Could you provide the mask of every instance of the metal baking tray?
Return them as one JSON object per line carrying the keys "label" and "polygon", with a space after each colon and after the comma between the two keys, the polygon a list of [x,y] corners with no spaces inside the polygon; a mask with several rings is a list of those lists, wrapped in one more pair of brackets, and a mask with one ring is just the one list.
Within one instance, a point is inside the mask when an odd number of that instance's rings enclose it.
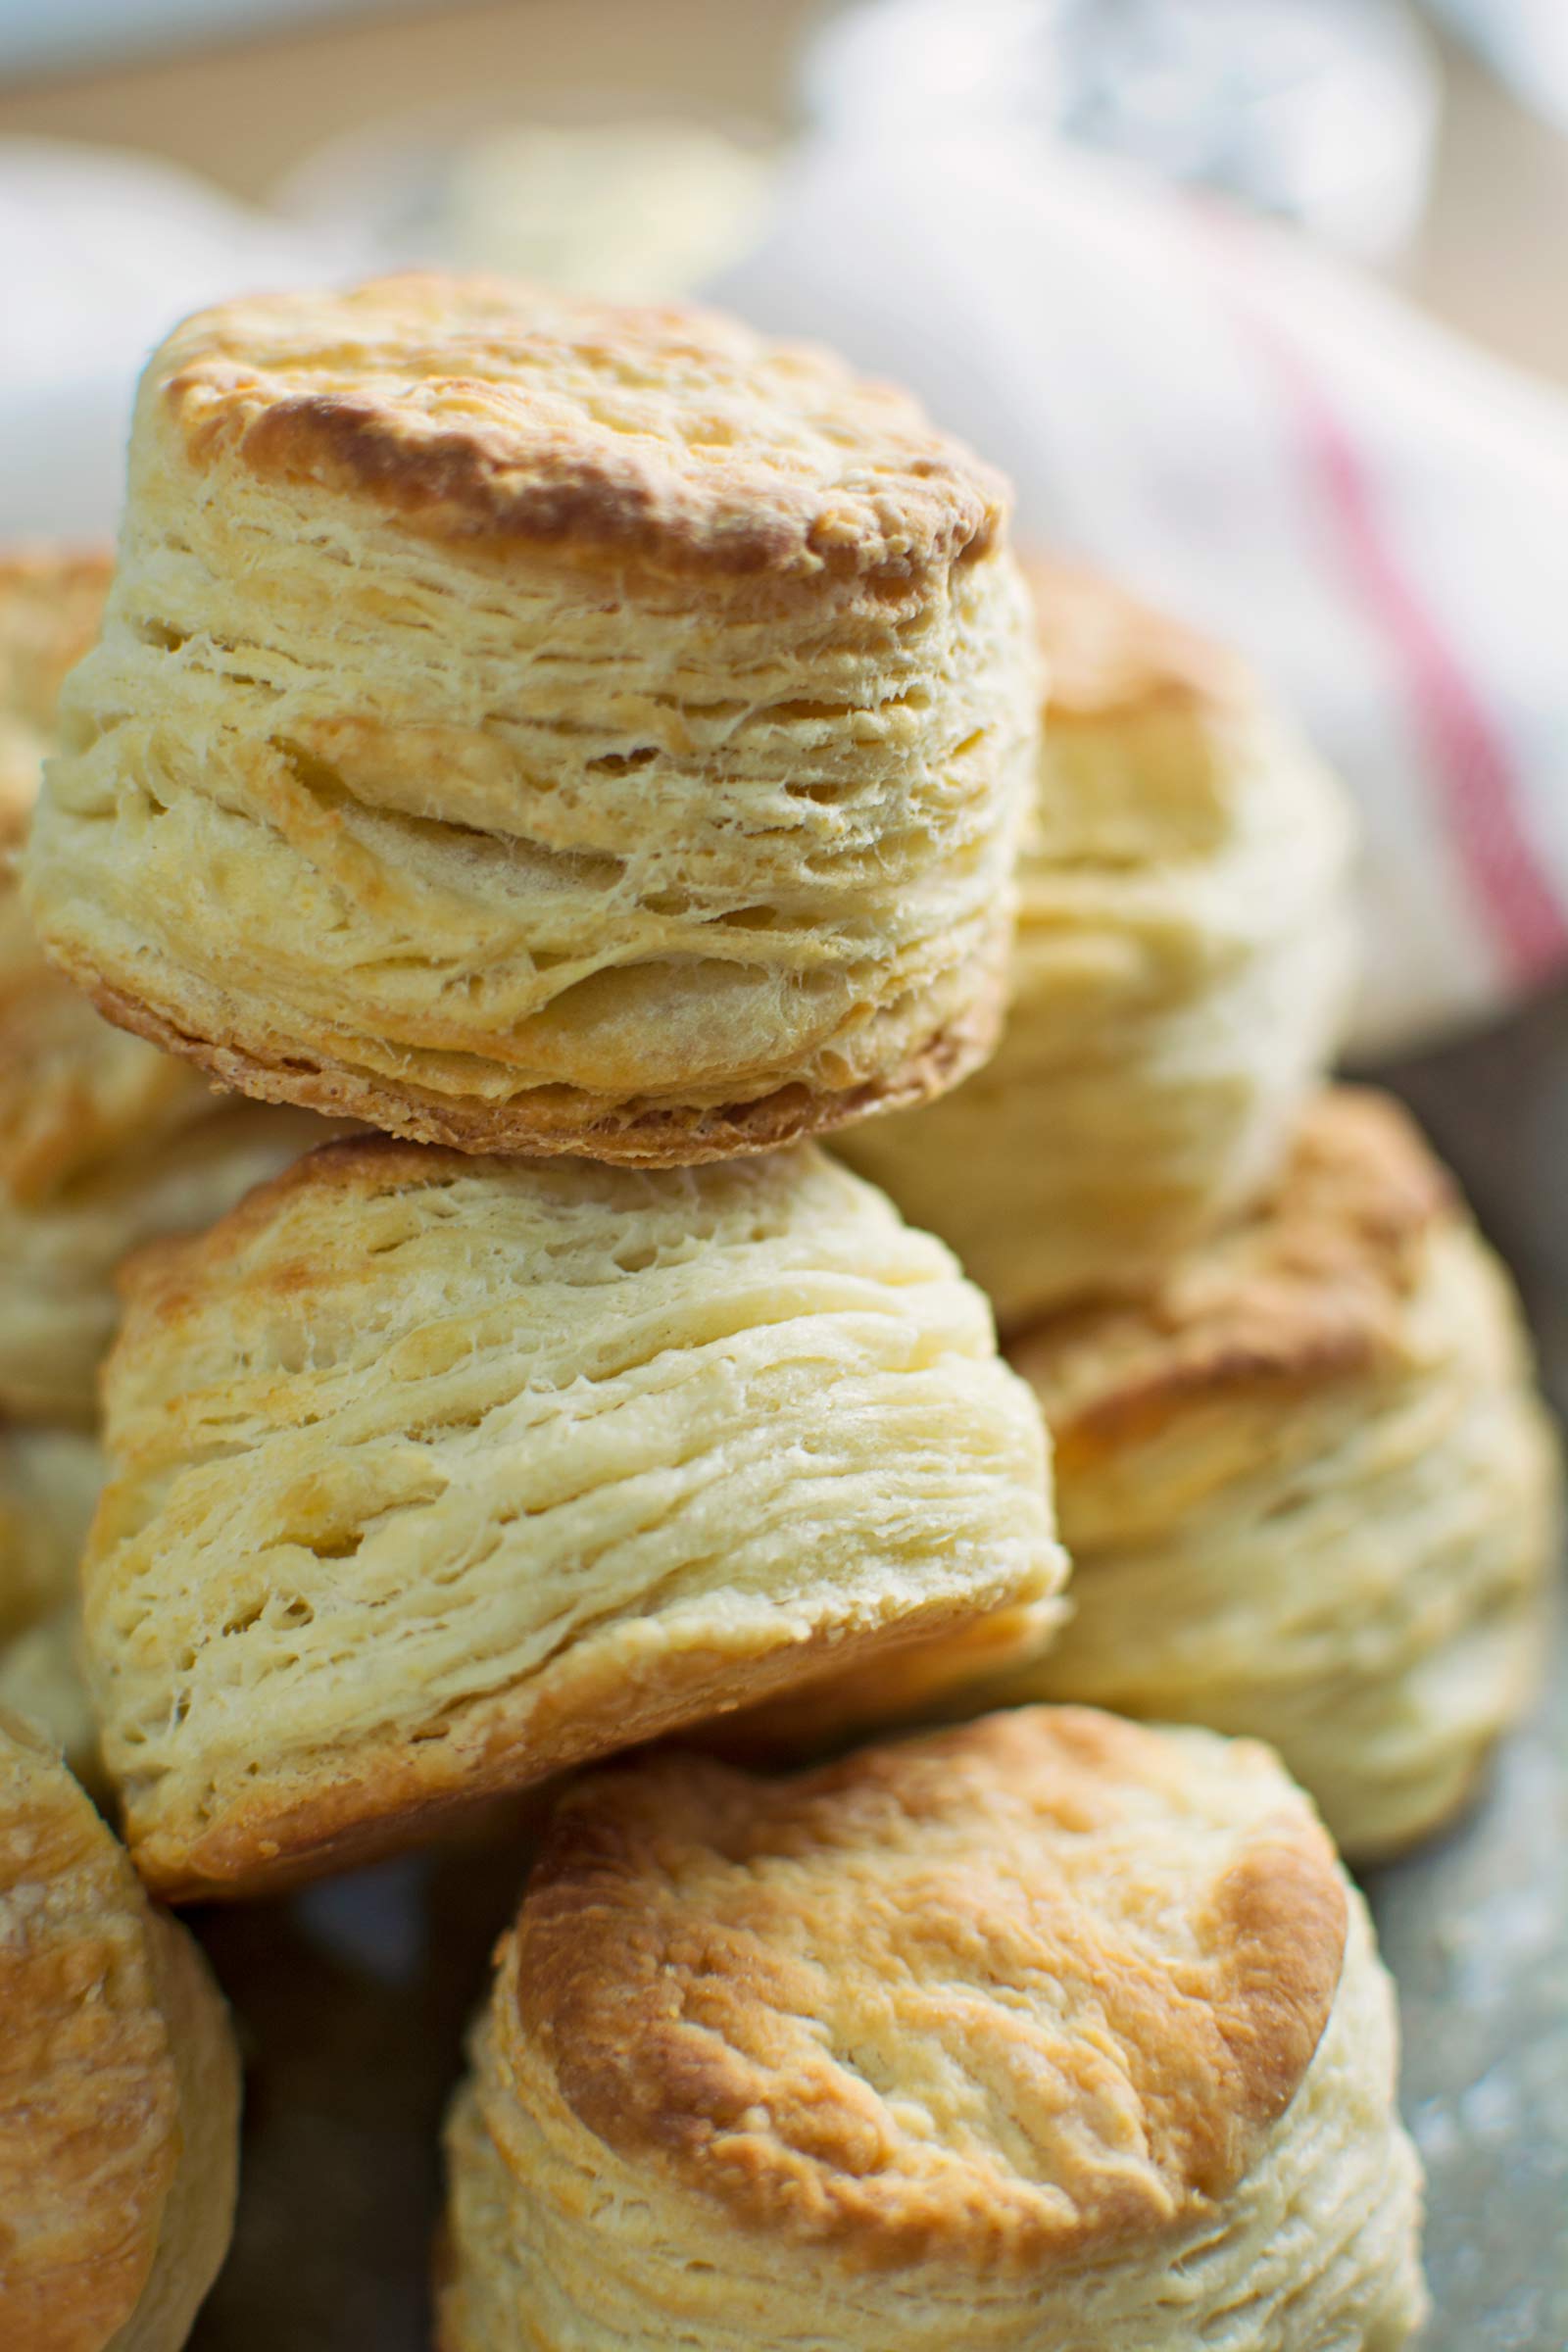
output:
{"label": "metal baking tray", "polygon": [[[270,1905],[203,1914],[196,1923],[240,2017],[248,2057],[243,2196],[235,2248],[191,2340],[199,2352],[429,2352],[428,2255],[439,2204],[438,2120],[461,2061],[462,2034],[525,1867],[526,1832],[521,1824],[437,1855],[387,1865]],[[1507,1744],[1482,1802],[1444,1838],[1367,1881],[1383,1942],[1403,1998],[1403,2107],[1429,2169],[1427,2262],[1435,2311],[1421,2352],[1564,2352],[1568,2344],[1568,1653],[1560,1638],[1550,1690],[1533,1725]],[[1568,995],[1497,1032],[1390,1073],[1470,1191],[1483,1222],[1515,1268],[1536,1327],[1546,1384],[1560,1412],[1568,1398]]]}

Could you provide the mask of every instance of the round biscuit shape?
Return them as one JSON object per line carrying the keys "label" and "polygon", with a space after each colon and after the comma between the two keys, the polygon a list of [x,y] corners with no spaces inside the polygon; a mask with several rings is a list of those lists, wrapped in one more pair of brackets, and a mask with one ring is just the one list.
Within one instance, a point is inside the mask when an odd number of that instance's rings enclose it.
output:
{"label": "round biscuit shape", "polygon": [[904,1226],[889,1202],[811,1148],[687,1172],[486,1159],[378,1139],[318,1150],[202,1237],[146,1250],[126,1269],[126,1320],[106,1371],[106,1441],[113,1467],[84,1563],[86,1629],[106,1756],[141,1873],[170,1895],[241,1894],[417,1839],[449,1813],[589,1758],[942,1631],[962,1673],[972,1631],[990,1653],[999,1612],[1021,1648],[1047,1638],[1066,1565],[1052,1537],[1046,1445],[1035,1400],[997,1356],[990,1311],[940,1244]]}
{"label": "round biscuit shape", "polygon": [[1497,1738],[1522,1716],[1538,1688],[1547,1600],[1563,1521],[1559,1443],[1538,1394],[1514,1289],[1412,1123],[1389,1098],[1337,1088],[1310,1106],[1280,1183],[1249,1219],[1175,1259],[1144,1300],[1063,1313],[1019,1336],[1012,1358],[1034,1387],[1054,1436],[1057,1508],[1075,1565],[1074,1613],[1053,1652],[985,1686],[989,1699],[1073,1699],[1269,1739],[1319,1804],[1342,1848],[1360,1862],[1385,1857],[1438,1827],[1469,1797]]}
{"label": "round biscuit shape", "polygon": [[995,1042],[1037,716],[1036,660],[1022,581],[1005,545],[1004,485],[896,391],[858,381],[841,363],[693,310],[625,310],[496,279],[398,277],[340,294],[265,297],[198,315],[154,354],[135,411],[125,522],[102,642],[74,675],[28,858],[30,907],[51,953],[113,1020],[202,1063],[228,1085],[457,1148],[672,1164],[765,1149],[953,1085]]}
{"label": "round biscuit shape", "polygon": [[1009,1711],[915,1741],[867,1748],[808,1776],[768,1782],[694,1756],[662,1755],[589,1778],[561,1799],[508,1938],[448,2128],[449,2201],[437,2329],[442,2352],[640,2352],[908,2347],[908,2352],[1169,2352],[1211,2337],[1240,2352],[1329,2342],[1392,2352],[1420,2322],[1419,2166],[1394,2107],[1394,2002],[1362,1910],[1311,1810],[1265,1749],[1198,1732],[1156,1733],[1083,1709]]}

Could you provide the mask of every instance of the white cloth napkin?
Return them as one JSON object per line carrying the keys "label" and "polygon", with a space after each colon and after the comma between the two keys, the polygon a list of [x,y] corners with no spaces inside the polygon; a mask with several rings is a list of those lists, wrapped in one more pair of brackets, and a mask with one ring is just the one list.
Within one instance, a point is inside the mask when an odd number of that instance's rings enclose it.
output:
{"label": "white cloth napkin", "polygon": [[124,438],[135,378],[150,348],[188,311],[234,291],[349,276],[368,260],[369,248],[350,231],[318,225],[300,231],[233,202],[192,174],[145,158],[88,146],[20,138],[0,141],[0,538],[102,536],[114,527],[122,486]]}

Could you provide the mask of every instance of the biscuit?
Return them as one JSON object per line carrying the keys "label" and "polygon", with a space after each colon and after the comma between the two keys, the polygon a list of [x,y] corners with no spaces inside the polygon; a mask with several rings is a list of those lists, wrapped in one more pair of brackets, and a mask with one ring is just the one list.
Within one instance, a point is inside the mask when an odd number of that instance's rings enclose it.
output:
{"label": "biscuit", "polygon": [[[96,1417],[99,1367],[118,1319],[115,1274],[122,1258],[147,1241],[203,1228],[333,1129],[313,1115],[214,1097],[203,1088],[191,1121],[104,1158],[56,1191],[23,1203],[0,1183],[0,1411],[27,1420],[90,1427]],[[104,1026],[82,1002],[82,1017],[99,1029]]]}
{"label": "biscuit", "polygon": [[1017,835],[1027,813],[1038,696],[1026,593],[1005,542],[1005,487],[894,389],[861,382],[837,361],[694,310],[617,308],[501,279],[405,276],[335,294],[259,298],[198,315],[154,354],[137,404],[120,561],[101,644],[74,674],[29,857],[30,906],[51,952],[113,1019],[201,1062],[229,1085],[458,1148],[674,1164],[761,1149],[941,1090],[989,1051],[1000,1015]]}
{"label": "biscuit", "polygon": [[104,1473],[103,1455],[93,1440],[80,1432],[17,1426],[0,1430],[0,1712],[24,1715],[47,1734],[76,1775],[96,1790],[99,1784],[96,1728],[79,1665],[79,1564]]}
{"label": "biscuit", "polygon": [[74,1595],[79,1563],[104,1474],[104,1461],[97,1444],[82,1432],[15,1426],[0,1429],[0,1644],[31,1627]]}
{"label": "biscuit", "polygon": [[1052,1653],[987,1687],[987,1697],[1072,1699],[1270,1739],[1318,1803],[1343,1848],[1360,1861],[1388,1854],[1439,1824],[1465,1799],[1495,1739],[1524,1709],[1536,1688],[1546,1592],[1561,1526],[1557,1442],[1536,1394],[1513,1289],[1409,1120],[1389,1099],[1348,1088],[1324,1093],[1305,1119],[1286,1172],[1269,1201],[1225,1235],[1177,1258],[1144,1301],[1062,1313],[1018,1340],[1012,1358],[1035,1387],[1054,1436],[1057,1509],[1075,1566],[1073,1617]]}
{"label": "biscuit", "polygon": [[1348,999],[1350,824],[1339,791],[1243,664],[1096,580],[1031,566],[1049,685],[1034,828],[1022,858],[1011,1004],[1003,1040],[989,1065],[944,1102],[854,1131],[840,1142],[850,1163],[889,1191],[910,1220],[942,1235],[992,1297],[1004,1329],[1072,1297],[1135,1289],[1166,1259],[1271,1180],[1302,1100],[1334,1052]]}
{"label": "biscuit", "polygon": [[63,674],[93,641],[110,572],[108,558],[42,549],[0,559],[0,1416],[88,1425],[96,1413],[96,1370],[117,1319],[112,1276],[121,1256],[147,1239],[209,1221],[328,1131],[306,1116],[219,1102],[200,1071],[105,1022],[43,956],[21,903],[15,866],[38,784],[39,764],[54,741],[56,700]]}
{"label": "biscuit", "polygon": [[592,1776],[562,1799],[509,1936],[448,2129],[449,2205],[440,2278],[440,2352],[714,2352],[900,2347],[900,2352],[1183,2352],[1201,2341],[1245,2352],[1312,2345],[1393,2352],[1420,2322],[1419,2164],[1395,2112],[1395,2007],[1363,1909],[1310,1810],[1266,1749],[1194,1731],[1158,1733],[1082,1709],[1013,1711],[903,1745],[872,1747],[806,1777],[769,1783],[692,1756],[662,1755]]}
{"label": "biscuit", "polygon": [[151,1907],[121,1848],[48,1743],[19,1720],[0,1718],[0,2342],[17,2352],[178,2352],[228,2246],[236,2188],[239,2066],[227,2013],[196,1946],[180,1927]]}
{"label": "biscuit", "polygon": [[95,642],[112,572],[112,560],[107,550],[39,545],[0,551],[0,846],[13,846],[24,831],[34,800],[42,760],[53,745],[55,709],[62,680]]}
{"label": "biscuit", "polygon": [[1045,1435],[1030,1392],[998,1358],[989,1308],[938,1242],[906,1228],[884,1199],[810,1147],[688,1172],[485,1159],[378,1138],[318,1150],[202,1237],[143,1251],[125,1270],[126,1320],[105,1371],[106,1442],[113,1472],[90,1538],[83,1585],[94,1695],[134,1858],[150,1885],[174,1897],[246,1893],[424,1837],[455,1809],[882,1650],[948,1633],[956,1675],[997,1611],[1032,1648],[1053,1617],[1065,1563],[1052,1537]]}
{"label": "biscuit", "polygon": [[99,1751],[96,1722],[82,1670],[79,1605],[74,1596],[0,1646],[0,1715],[24,1719],[62,1753],[65,1764],[95,1799],[109,1796]]}

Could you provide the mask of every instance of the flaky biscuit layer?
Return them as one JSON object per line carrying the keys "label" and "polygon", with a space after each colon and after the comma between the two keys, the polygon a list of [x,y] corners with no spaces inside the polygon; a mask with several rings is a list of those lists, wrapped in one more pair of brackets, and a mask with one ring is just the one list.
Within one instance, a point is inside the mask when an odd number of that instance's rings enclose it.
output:
{"label": "flaky biscuit layer", "polygon": [[95,639],[111,570],[109,558],[41,547],[0,558],[0,1417],[87,1426],[96,1419],[96,1374],[117,1318],[113,1272],[126,1251],[165,1233],[209,1222],[327,1131],[302,1114],[222,1103],[198,1070],[99,1018],[86,998],[46,959],[22,905],[16,868],[37,789],[40,763],[56,743],[57,700],[63,675]]}
{"label": "flaky biscuit layer", "polygon": [[102,642],[66,690],[63,736],[29,852],[31,907],[52,953],[110,1015],[242,1088],[457,1147],[666,1164],[760,1150],[941,1092],[985,1056],[997,1031],[1036,714],[1035,656],[1022,584],[1004,542],[1002,486],[895,393],[700,315],[621,313],[491,283],[392,281],[343,298],[285,298],[201,315],[154,357],[139,398],[120,563]]}
{"label": "flaky biscuit layer", "polygon": [[1285,1175],[1265,1205],[1227,1234],[1176,1259],[1145,1301],[1054,1317],[1018,1340],[1013,1358],[1035,1387],[1055,1436],[1058,1511],[1077,1569],[1074,1615],[1054,1653],[987,1688],[993,1696],[1070,1698],[1268,1738],[1317,1799],[1343,1847],[1361,1859],[1389,1853],[1443,1821],[1468,1794],[1497,1736],[1521,1714],[1538,1685],[1545,1593],[1562,1525],[1558,1443],[1537,1395],[1513,1289],[1411,1123],[1386,1098],[1335,1089],[1311,1108]]}
{"label": "flaky biscuit layer", "polygon": [[421,1836],[444,1812],[864,1656],[945,1631],[962,1656],[972,1629],[1001,1610],[1021,1643],[1049,1628],[1065,1564],[1052,1540],[1043,1431],[1029,1392],[997,1358],[989,1310],[939,1244],[905,1227],[884,1199],[810,1149],[687,1173],[484,1160],[378,1140],[317,1152],[200,1239],[145,1251],[126,1272],[126,1320],[106,1373],[107,1444],[114,1464],[85,1563],[86,1622],[106,1749],[139,1869],[173,1894],[239,1893]]}

